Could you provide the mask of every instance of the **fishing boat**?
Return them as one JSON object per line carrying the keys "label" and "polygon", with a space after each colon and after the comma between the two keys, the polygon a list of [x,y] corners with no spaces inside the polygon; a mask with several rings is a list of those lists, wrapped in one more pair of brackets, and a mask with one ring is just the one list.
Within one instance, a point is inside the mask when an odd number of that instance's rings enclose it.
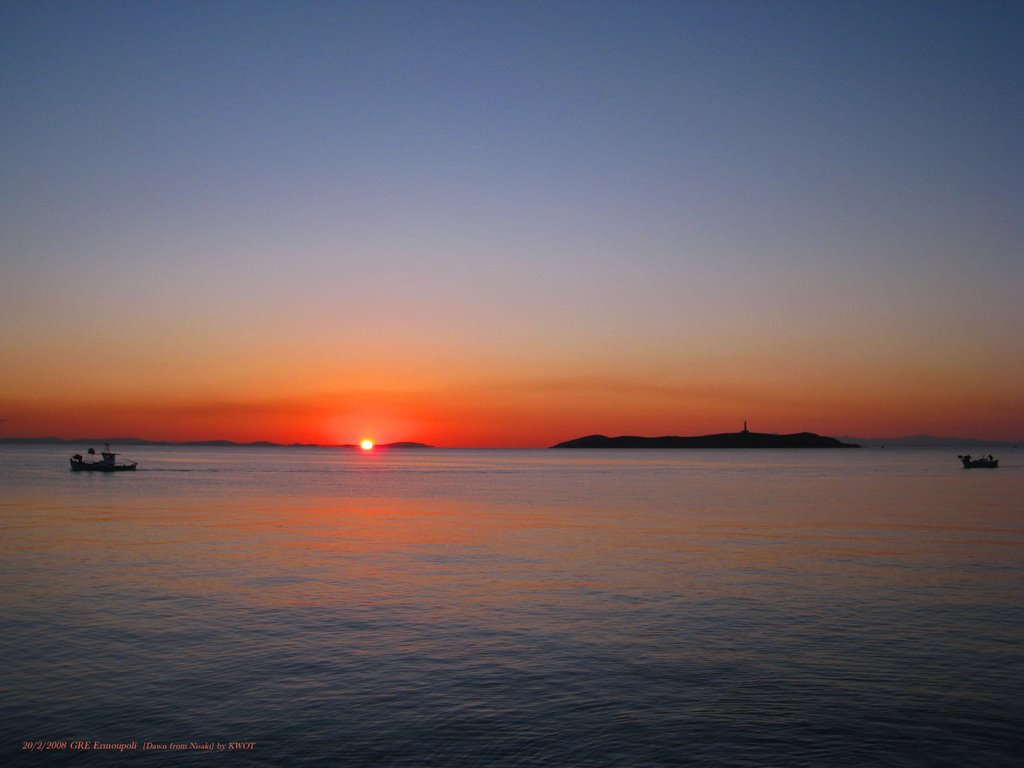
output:
{"label": "fishing boat", "polygon": [[131,471],[136,469],[137,462],[126,460],[118,461],[116,453],[110,451],[110,446],[106,443],[106,450],[100,453],[100,458],[95,458],[96,452],[92,447],[87,450],[88,459],[80,454],[73,455],[70,459],[71,471],[95,471],[102,472]]}
{"label": "fishing boat", "polygon": [[980,457],[976,459],[972,458],[970,454],[965,455],[959,455],[958,457],[962,462],[964,468],[994,468],[998,467],[998,460],[989,455],[986,457]]}

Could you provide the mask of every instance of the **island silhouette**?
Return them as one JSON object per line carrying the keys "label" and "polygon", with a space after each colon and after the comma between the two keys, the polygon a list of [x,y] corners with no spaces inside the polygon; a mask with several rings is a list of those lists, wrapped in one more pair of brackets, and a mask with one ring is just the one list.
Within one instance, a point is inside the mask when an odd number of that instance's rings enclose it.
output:
{"label": "island silhouette", "polygon": [[778,449],[795,448],[860,448],[858,444],[843,442],[837,439],[808,432],[789,434],[777,434],[749,432],[745,421],[743,430],[735,433],[723,433],[698,436],[665,436],[655,437],[623,436],[611,437],[595,434],[555,444],[552,448],[609,448],[613,449],[666,448]]}

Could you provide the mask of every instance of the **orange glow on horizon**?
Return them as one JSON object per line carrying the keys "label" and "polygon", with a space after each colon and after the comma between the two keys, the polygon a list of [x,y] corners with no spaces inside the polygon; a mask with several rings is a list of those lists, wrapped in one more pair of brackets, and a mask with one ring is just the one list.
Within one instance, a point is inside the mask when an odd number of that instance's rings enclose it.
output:
{"label": "orange glow on horizon", "polygon": [[809,431],[832,436],[889,437],[917,434],[1020,440],[1024,433],[1019,398],[996,388],[980,391],[962,377],[943,381],[846,378],[834,383],[809,375],[773,378],[761,368],[755,385],[722,369],[714,379],[705,372],[652,383],[653,377],[604,375],[552,377],[522,376],[374,389],[317,387],[313,393],[251,394],[247,398],[199,394],[171,399],[148,393],[93,397],[87,410],[73,393],[0,398],[0,437],[136,438],[173,441],[205,440],[262,441],[332,445],[352,444],[354,435],[373,434],[373,445],[411,440],[442,448],[540,448],[588,434],[691,435],[738,431],[747,419],[752,431],[782,433]]}

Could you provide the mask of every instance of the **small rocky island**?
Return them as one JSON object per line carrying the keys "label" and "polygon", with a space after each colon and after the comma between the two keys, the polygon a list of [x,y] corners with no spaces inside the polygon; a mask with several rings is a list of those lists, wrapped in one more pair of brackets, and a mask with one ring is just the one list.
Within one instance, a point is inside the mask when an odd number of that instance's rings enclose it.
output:
{"label": "small rocky island", "polygon": [[597,434],[558,443],[551,448],[601,448],[622,449],[645,448],[651,449],[676,448],[770,449],[813,448],[860,448],[857,444],[841,442],[837,439],[808,432],[782,435],[776,434],[749,432],[745,423],[742,432],[714,434],[699,436],[672,436],[650,437],[626,436],[610,437]]}

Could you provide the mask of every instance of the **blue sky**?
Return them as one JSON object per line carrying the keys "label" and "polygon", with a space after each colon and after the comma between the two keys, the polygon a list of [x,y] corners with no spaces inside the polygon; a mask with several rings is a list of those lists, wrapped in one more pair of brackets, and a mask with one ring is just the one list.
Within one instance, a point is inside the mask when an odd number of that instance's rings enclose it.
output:
{"label": "blue sky", "polygon": [[[600,405],[636,414],[637,429],[694,430],[723,416],[725,404],[645,400],[644,387],[655,380],[684,391],[725,382],[735,409],[748,400],[781,430],[826,413],[861,413],[834,428],[1019,430],[1019,394],[987,395],[980,414],[950,412],[939,397],[911,406],[929,388],[961,403],[977,382],[988,391],[1023,391],[1024,183],[1024,8],[1017,3],[252,3],[9,3],[0,8],[0,85],[3,93],[0,294],[10,316],[0,347],[19,372],[0,392],[8,411],[37,413],[26,402],[61,402],[62,369],[126,371],[124,393],[148,402],[172,391],[223,401],[244,382],[258,398],[338,396],[357,411],[350,388],[402,390],[411,402],[510,383],[523,391],[553,382],[606,381]],[[131,332],[89,357],[63,337],[64,328],[97,313]],[[752,378],[774,393],[804,390],[817,406],[795,411],[787,396],[758,394]],[[183,344],[200,327],[206,341]]]}

